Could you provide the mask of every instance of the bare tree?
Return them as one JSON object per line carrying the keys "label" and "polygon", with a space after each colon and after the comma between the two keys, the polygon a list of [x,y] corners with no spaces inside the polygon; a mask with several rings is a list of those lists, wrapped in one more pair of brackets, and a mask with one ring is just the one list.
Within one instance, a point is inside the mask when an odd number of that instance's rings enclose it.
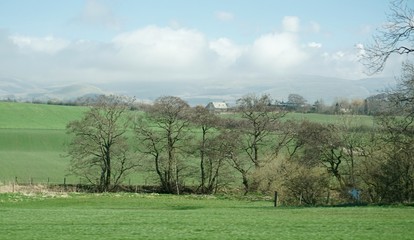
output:
{"label": "bare tree", "polygon": [[393,0],[390,4],[390,12],[387,16],[387,23],[383,25],[381,29],[373,37],[373,42],[364,49],[364,53],[362,57],[362,62],[367,68],[369,73],[374,74],[383,70],[387,61],[390,56],[395,54],[400,55],[409,54],[414,52],[414,20],[414,10],[408,6],[408,0]]}
{"label": "bare tree", "polygon": [[189,105],[180,98],[171,96],[166,96],[158,98],[155,102],[153,106],[149,109],[147,119],[149,122],[145,123],[146,119],[142,119],[141,122],[137,123],[135,129],[138,137],[143,143],[139,149],[141,152],[154,157],[155,170],[160,180],[162,189],[166,192],[179,194],[182,183],[180,173],[185,166],[180,156],[184,153],[183,148],[186,141],[186,131],[189,124],[189,120],[185,115],[188,113]]}
{"label": "bare tree", "polygon": [[110,191],[120,183],[127,172],[138,166],[137,162],[129,153],[129,148],[126,133],[129,127],[130,119],[128,115],[129,107],[133,100],[118,96],[99,96],[94,102],[90,110],[86,112],[82,119],[70,122],[67,126],[67,132],[73,135],[72,139],[69,145],[69,155],[71,158],[71,162],[70,166],[71,172],[88,180],[89,182],[97,185],[100,191]]}
{"label": "bare tree", "polygon": [[[370,171],[364,179],[369,187],[370,195],[378,201],[389,202],[410,202],[414,197],[413,147],[414,143],[413,137],[414,129],[413,125],[414,121],[414,92],[413,88],[414,70],[413,64],[409,62],[403,63],[401,83],[400,82],[396,89],[385,94],[385,98],[386,106],[392,106],[389,111],[382,112],[378,119],[379,124],[379,128],[383,130],[379,136],[381,145],[381,149],[375,152],[373,159],[374,164],[366,164],[374,171]],[[390,13],[388,16],[388,22],[374,37],[374,43],[366,49],[363,61],[371,73],[375,73],[383,70],[386,63],[390,56],[394,54],[407,55],[414,53],[414,11],[409,5],[408,0],[395,0],[391,2]]]}
{"label": "bare tree", "polygon": [[245,191],[244,194],[248,193],[250,189],[250,183],[249,179],[252,169],[254,169],[254,166],[251,161],[243,157],[241,154],[244,151],[242,141],[243,136],[241,132],[236,129],[228,130],[230,129],[224,129],[217,138],[218,147],[217,149],[221,159],[222,158],[225,159],[228,164],[241,174],[242,179],[242,183]]}
{"label": "bare tree", "polygon": [[381,148],[377,154],[377,159],[373,159],[378,165],[373,167],[377,170],[371,172],[367,182],[371,187],[377,196],[379,196],[378,201],[389,202],[411,202],[414,198],[414,125],[414,65],[406,62],[403,66],[403,73],[397,88],[388,95],[388,99],[390,107],[388,112],[383,114],[377,118],[379,126],[382,131],[379,135]]}
{"label": "bare tree", "polygon": [[[210,140],[214,137],[214,128],[219,120],[217,116],[206,108],[202,106],[196,106],[192,111],[190,117],[191,121],[197,125],[201,130],[201,138],[197,147],[200,159],[200,183],[199,190],[203,193],[211,192],[216,178],[215,173],[218,173],[218,169],[213,168],[214,164],[214,158],[212,158],[214,152],[212,148],[214,147],[214,140]],[[221,164],[219,164],[215,167],[220,167]]]}
{"label": "bare tree", "polygon": [[272,101],[269,95],[263,95],[259,97],[254,95],[247,95],[237,100],[238,109],[241,113],[244,120],[241,127],[242,131],[246,136],[245,145],[244,149],[252,163],[254,164],[255,168],[261,167],[262,161],[260,157],[261,151],[260,153],[261,148],[267,145],[270,136],[279,121],[285,114],[284,112],[278,111],[271,105]]}

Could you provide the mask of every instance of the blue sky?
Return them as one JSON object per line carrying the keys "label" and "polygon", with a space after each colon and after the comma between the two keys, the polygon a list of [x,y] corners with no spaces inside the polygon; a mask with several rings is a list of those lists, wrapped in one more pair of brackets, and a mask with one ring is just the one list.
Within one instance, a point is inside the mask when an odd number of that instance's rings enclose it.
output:
{"label": "blue sky", "polygon": [[[1,0],[0,5],[0,77],[13,77],[29,82],[48,84],[76,83],[127,82],[153,81],[158,82],[224,82],[242,84],[254,81],[257,85],[267,81],[277,81],[277,77],[292,74],[304,74],[353,79],[367,78],[357,58],[376,29],[386,22],[386,13],[389,8],[389,1],[383,0],[275,0],[271,1],[223,0],[198,1],[182,0],[154,0],[150,1],[128,0],[61,0]],[[400,65],[400,61],[390,62],[387,68],[377,76],[389,76],[395,74]]]}

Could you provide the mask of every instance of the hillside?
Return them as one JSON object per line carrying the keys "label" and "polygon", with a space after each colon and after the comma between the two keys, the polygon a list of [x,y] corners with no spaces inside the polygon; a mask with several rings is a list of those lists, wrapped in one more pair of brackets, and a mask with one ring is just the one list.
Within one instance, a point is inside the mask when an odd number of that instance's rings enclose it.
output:
{"label": "hillside", "polygon": [[72,120],[77,119],[81,117],[86,108],[82,107],[68,106],[48,105],[42,104],[20,103],[0,102],[0,129],[8,128],[9,129],[65,129],[67,123]]}
{"label": "hillside", "polygon": [[65,146],[68,142],[68,137],[65,128],[67,123],[72,120],[79,118],[86,109],[82,107],[60,106],[47,105],[23,103],[14,103],[0,102],[0,182],[9,182],[17,178],[18,182],[29,182],[32,180],[36,182],[41,182],[62,183],[64,178],[67,177],[68,181],[76,179],[67,176],[68,159],[64,157],[65,153]]}

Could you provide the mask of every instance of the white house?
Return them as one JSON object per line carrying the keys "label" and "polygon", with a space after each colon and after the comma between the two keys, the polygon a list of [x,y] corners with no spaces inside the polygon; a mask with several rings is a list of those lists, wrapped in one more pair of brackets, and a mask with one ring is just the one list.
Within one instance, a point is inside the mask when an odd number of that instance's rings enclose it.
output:
{"label": "white house", "polygon": [[228,110],[228,106],[227,103],[223,102],[209,102],[206,107],[206,109],[211,110],[209,111],[220,112],[224,112]]}

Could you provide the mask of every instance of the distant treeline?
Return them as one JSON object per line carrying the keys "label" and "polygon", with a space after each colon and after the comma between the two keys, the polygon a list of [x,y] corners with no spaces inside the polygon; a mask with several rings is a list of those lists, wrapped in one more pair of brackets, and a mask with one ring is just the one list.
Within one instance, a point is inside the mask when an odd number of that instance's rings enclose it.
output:
{"label": "distant treeline", "polygon": [[[314,113],[327,114],[347,114],[370,115],[372,116],[380,114],[386,110],[386,101],[388,97],[387,93],[376,94],[365,99],[358,99],[360,98],[350,99],[342,98],[335,101],[331,104],[326,104],[323,99],[318,100],[313,103],[309,103],[305,98],[298,94],[289,94],[288,101],[282,101],[276,100],[271,103],[273,106],[288,112]],[[94,95],[77,98],[73,100],[64,100],[54,99],[42,100],[38,99],[28,100],[20,100],[13,98],[9,98],[1,99],[2,102],[21,102],[37,104],[59,105],[70,106],[89,106],[95,102],[99,97],[99,95]],[[142,110],[147,108],[150,103],[146,102],[135,103],[130,107],[134,110]],[[230,106],[228,110],[234,110],[237,106]]]}

